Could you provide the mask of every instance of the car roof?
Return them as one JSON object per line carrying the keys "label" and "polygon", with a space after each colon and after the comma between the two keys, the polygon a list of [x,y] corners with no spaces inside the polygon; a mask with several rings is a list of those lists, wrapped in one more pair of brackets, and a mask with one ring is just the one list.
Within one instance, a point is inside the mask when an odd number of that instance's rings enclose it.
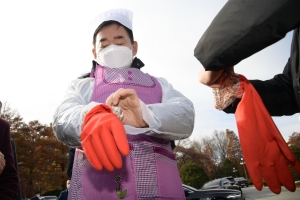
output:
{"label": "car roof", "polygon": [[237,177],[233,179],[239,180],[241,179],[244,180],[248,180],[246,178],[242,177]]}
{"label": "car roof", "polygon": [[189,188],[187,189],[198,191],[198,189],[194,188],[194,187],[183,184],[182,183],[183,187]]}
{"label": "car roof", "polygon": [[40,196],[40,199],[43,200],[57,200],[57,197],[55,196]]}

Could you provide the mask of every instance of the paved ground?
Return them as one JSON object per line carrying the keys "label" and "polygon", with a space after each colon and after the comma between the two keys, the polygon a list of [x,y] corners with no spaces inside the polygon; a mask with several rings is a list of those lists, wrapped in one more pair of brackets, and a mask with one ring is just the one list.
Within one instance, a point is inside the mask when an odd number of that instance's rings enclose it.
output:
{"label": "paved ground", "polygon": [[246,188],[242,188],[242,190],[245,196],[246,200],[300,200],[300,188],[297,188],[295,192],[291,192],[286,189],[283,186],[281,192],[279,195],[277,195],[270,191],[268,187],[264,187],[261,191],[255,190],[257,189],[253,186],[250,186]]}

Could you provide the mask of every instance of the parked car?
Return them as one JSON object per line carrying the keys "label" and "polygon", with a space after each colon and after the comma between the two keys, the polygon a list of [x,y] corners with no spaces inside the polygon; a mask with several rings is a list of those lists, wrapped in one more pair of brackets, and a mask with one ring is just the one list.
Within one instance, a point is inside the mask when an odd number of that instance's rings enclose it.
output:
{"label": "parked car", "polygon": [[222,177],[228,179],[230,181],[231,185],[237,185],[237,183],[233,177],[231,176],[227,177]]}
{"label": "parked car", "polygon": [[217,178],[219,179],[212,180],[208,182],[204,183],[204,185],[200,188],[203,189],[229,189],[240,190],[241,192],[241,188],[237,185],[235,184],[231,184],[231,181],[226,178]]}
{"label": "parked car", "polygon": [[209,199],[216,200],[245,200],[245,199],[241,192],[237,190],[221,189],[214,189],[198,190],[190,186],[183,184],[183,187],[185,195],[187,200],[205,200]]}
{"label": "parked car", "polygon": [[237,184],[241,187],[248,187],[249,186],[249,182],[246,178],[242,177],[236,177],[238,178],[234,178]]}
{"label": "parked car", "polygon": [[55,200],[59,199],[55,196],[40,196],[40,198],[39,196],[40,200]]}
{"label": "parked car", "polygon": [[239,186],[240,190],[239,188],[240,191],[242,186],[238,184],[238,182],[234,179],[236,178],[234,178],[230,176],[231,177],[223,177],[229,180],[231,184],[231,185],[235,185]]}

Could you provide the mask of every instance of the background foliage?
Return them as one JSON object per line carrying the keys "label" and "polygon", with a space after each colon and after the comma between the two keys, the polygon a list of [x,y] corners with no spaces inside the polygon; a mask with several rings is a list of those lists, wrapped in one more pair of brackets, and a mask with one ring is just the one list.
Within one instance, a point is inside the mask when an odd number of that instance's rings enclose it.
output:
{"label": "background foliage", "polygon": [[68,177],[66,173],[68,161],[68,154],[69,148],[57,140],[53,133],[51,125],[40,124],[37,120],[28,122],[28,124],[24,122],[22,118],[17,111],[11,109],[7,103],[4,104],[1,117],[9,123],[11,127],[11,136],[15,142],[18,163],[18,167],[22,197],[30,197],[34,196],[35,192],[39,190],[43,194],[49,191],[58,190],[60,191],[65,189]]}
{"label": "background foliage", "polygon": [[210,180],[208,176],[200,166],[194,163],[185,163],[180,169],[180,177],[183,183],[187,185],[191,186],[198,189],[206,182]]}
{"label": "background foliage", "polygon": [[[69,148],[55,138],[51,125],[41,124],[37,119],[26,124],[16,110],[12,110],[9,105],[5,102],[2,109],[2,113],[0,117],[8,121],[11,127],[11,137],[15,140],[18,163],[18,167],[22,197],[32,197],[37,190],[41,191],[42,195],[49,194],[55,194],[58,196],[60,191],[65,189],[68,178],[66,173],[68,161],[68,156]],[[243,157],[238,136],[232,131],[227,129],[224,131],[215,131],[209,136],[204,137],[199,140],[191,141],[188,139],[176,141],[176,147],[174,150],[182,182],[196,188],[200,188],[204,182],[214,179],[222,177],[230,176],[234,177],[238,176],[249,177],[247,173],[246,165],[241,159]],[[300,133],[294,131],[287,142],[296,157],[300,162]],[[296,173],[292,170],[295,180],[300,180],[300,175]],[[238,170],[234,172],[233,168]]]}
{"label": "background foliage", "polygon": [[[201,138],[201,140],[197,141],[190,141],[189,139],[181,140],[177,141],[174,151],[176,154],[176,158],[179,169],[179,171],[184,183],[188,183],[187,172],[185,168],[193,163],[199,166],[206,173],[210,180],[218,178],[231,176],[234,177],[239,177],[241,176],[249,179],[251,184],[251,180],[247,172],[246,163],[242,160],[243,156],[239,140],[237,134],[230,130],[226,129],[225,132],[221,131],[219,132],[215,131],[212,135]],[[288,142],[287,142],[291,149],[294,153],[298,161],[300,161],[300,133],[294,132],[289,138]],[[300,180],[300,176],[291,169],[295,180]],[[188,176],[198,176],[198,172],[194,172],[190,169]],[[198,184],[191,181],[190,184]]]}

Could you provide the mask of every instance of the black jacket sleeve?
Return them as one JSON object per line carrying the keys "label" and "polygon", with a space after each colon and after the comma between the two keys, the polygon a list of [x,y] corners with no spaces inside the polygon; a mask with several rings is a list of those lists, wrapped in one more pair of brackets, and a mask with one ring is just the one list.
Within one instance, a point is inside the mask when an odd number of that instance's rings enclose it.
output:
{"label": "black jacket sleeve", "polygon": [[300,0],[294,0],[229,0],[224,6],[217,15],[200,39],[194,51],[195,57],[199,60],[206,70],[216,71],[224,69],[230,66],[234,66],[242,60],[248,57],[285,37],[286,33],[294,29],[300,25]]}
{"label": "black jacket sleeve", "polygon": [[72,172],[74,160],[75,152],[76,148],[70,147],[69,150],[68,159],[68,163],[67,174],[71,179],[72,175]]}
{"label": "black jacket sleeve", "polygon": [[[294,29],[293,44],[298,44],[298,28],[300,25],[300,1],[298,0],[238,0],[229,0],[217,15],[212,22],[199,41],[195,49],[195,56],[202,64],[206,70],[216,71],[235,65],[244,59],[263,49],[285,37],[286,33]],[[250,80],[253,85],[261,97],[269,113],[273,116],[291,115],[298,112],[300,107],[297,102],[298,96],[298,86],[297,79],[298,59],[298,46],[292,46],[292,50],[291,57],[284,69],[283,73],[277,75],[272,79],[264,81],[256,80]],[[228,113],[234,113],[240,100],[238,99],[231,105],[223,110]]]}
{"label": "black jacket sleeve", "polygon": [[[14,141],[11,137],[11,142],[12,152],[14,160],[15,167],[17,172],[19,178],[18,167],[18,161],[16,151],[16,146]],[[18,196],[16,200],[21,200],[21,192],[20,183],[20,179],[18,179]]]}

